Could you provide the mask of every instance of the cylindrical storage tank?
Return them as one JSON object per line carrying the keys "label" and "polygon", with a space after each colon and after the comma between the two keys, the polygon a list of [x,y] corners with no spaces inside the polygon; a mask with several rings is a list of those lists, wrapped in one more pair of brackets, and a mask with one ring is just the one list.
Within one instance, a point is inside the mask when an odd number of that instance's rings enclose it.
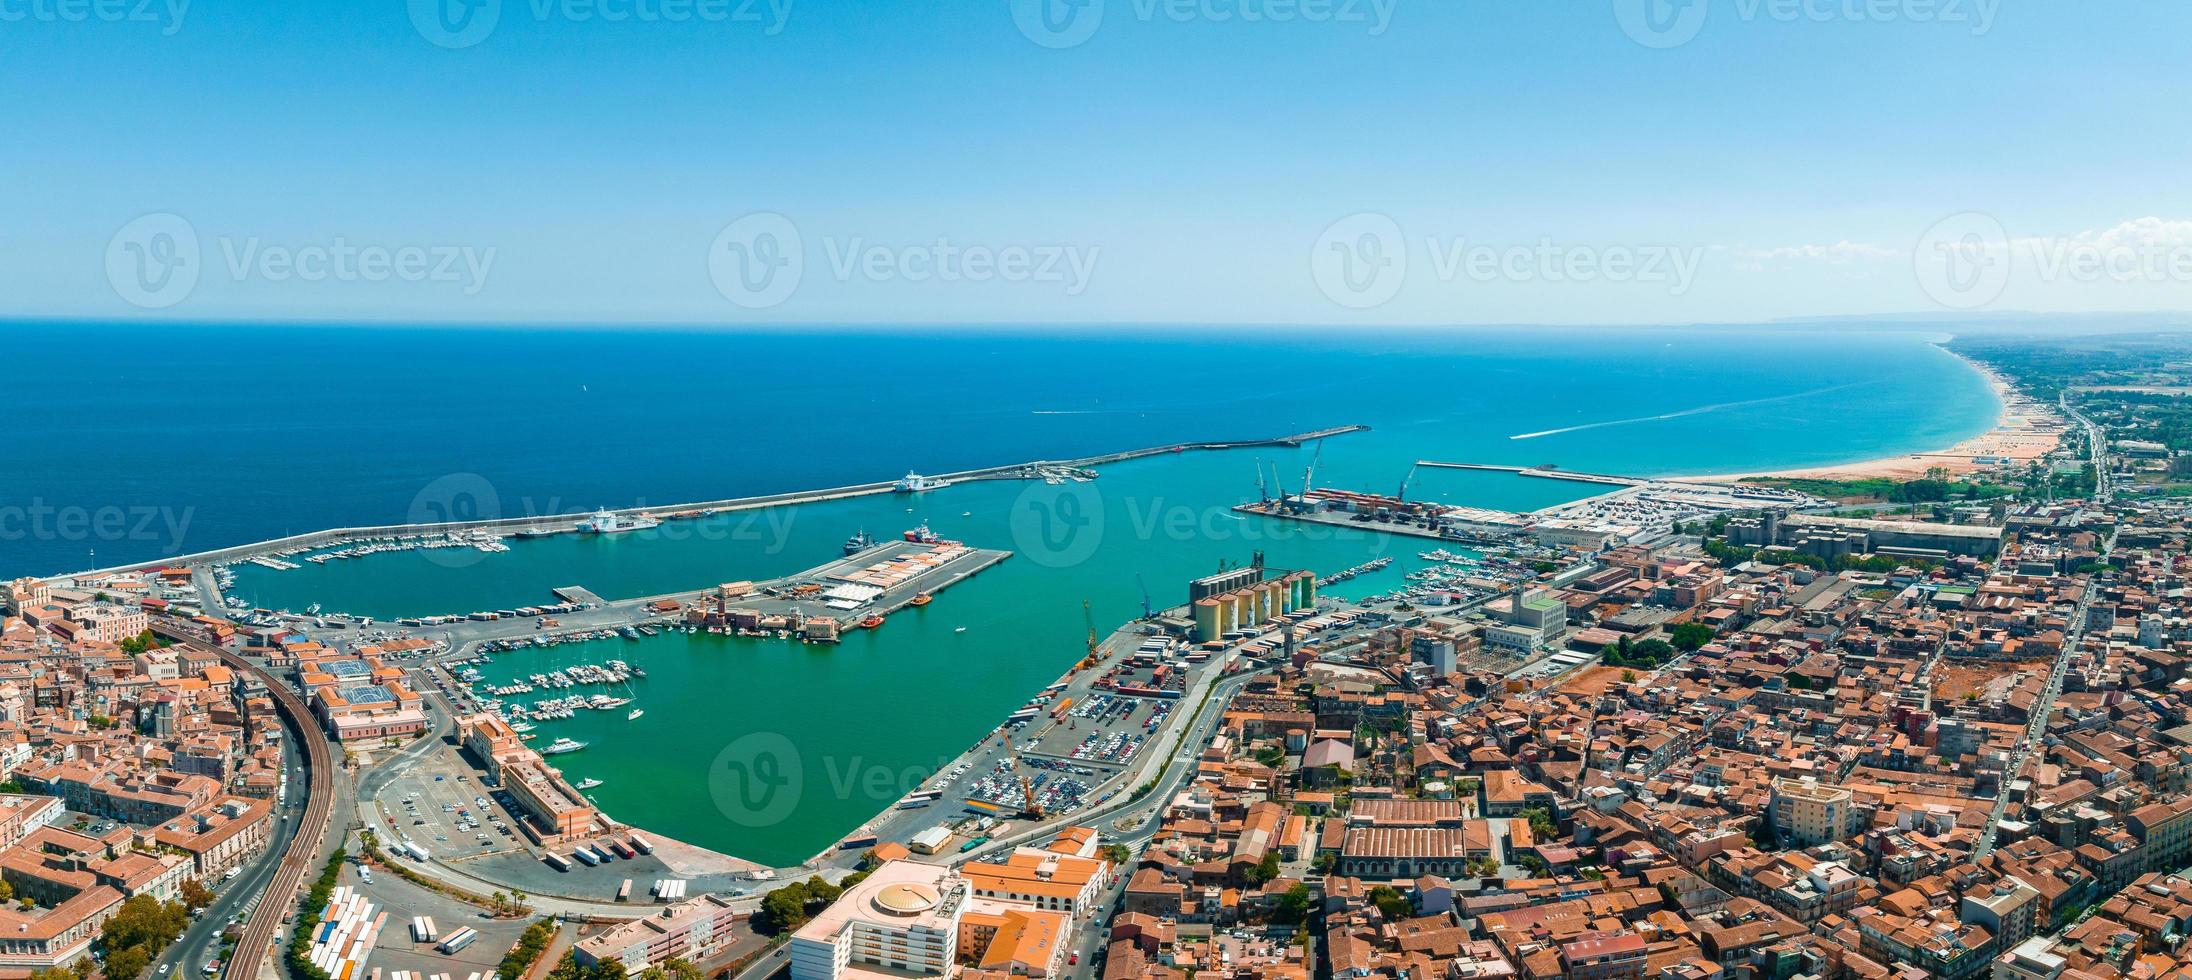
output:
{"label": "cylindrical storage tank", "polygon": [[1274,619],[1289,611],[1284,583],[1278,579],[1272,579],[1262,584],[1260,588],[1265,606],[1265,620]]}
{"label": "cylindrical storage tank", "polygon": [[1195,602],[1194,617],[1198,642],[1206,642],[1218,639],[1224,631],[1220,624],[1219,613],[1219,603],[1212,599],[1206,598]]}
{"label": "cylindrical storage tank", "polygon": [[1252,591],[1244,589],[1229,594],[1235,610],[1235,624],[1233,628],[1237,629],[1249,627],[1258,621],[1255,610],[1255,601]]}
{"label": "cylindrical storage tank", "polygon": [[1217,607],[1218,622],[1220,636],[1237,628],[1238,620],[1236,607],[1229,597],[1218,597],[1211,600]]}
{"label": "cylindrical storage tank", "polygon": [[1318,597],[1318,584],[1313,574],[1305,576],[1304,589],[1307,595],[1306,604],[1313,607]]}
{"label": "cylindrical storage tank", "polygon": [[1313,595],[1313,589],[1315,578],[1313,574],[1307,571],[1301,571],[1294,574],[1292,583],[1294,591],[1294,601],[1296,608],[1301,609],[1311,608],[1314,604]]}

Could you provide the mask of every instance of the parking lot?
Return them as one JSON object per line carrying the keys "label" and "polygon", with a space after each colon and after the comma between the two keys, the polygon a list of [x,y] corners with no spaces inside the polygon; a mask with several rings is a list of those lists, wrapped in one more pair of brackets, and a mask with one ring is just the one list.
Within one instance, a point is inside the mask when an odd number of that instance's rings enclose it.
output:
{"label": "parking lot", "polygon": [[451,860],[509,850],[525,851],[524,839],[515,826],[518,816],[500,792],[484,785],[481,779],[446,753],[431,753],[394,780],[382,795],[375,830],[388,844],[415,843],[436,857]]}
{"label": "parking lot", "polygon": [[1122,767],[1135,760],[1178,702],[1168,699],[1134,697],[1102,692],[1093,692],[1070,708],[1065,717],[1053,723],[1046,717],[1032,736],[1018,740],[1023,753],[1087,765]]}
{"label": "parking lot", "polygon": [[[480,909],[413,884],[386,870],[378,873],[353,865],[345,865],[340,882],[359,888],[375,906],[374,914],[386,913],[387,920],[375,942],[369,963],[387,973],[400,970],[425,974],[446,973],[460,979],[474,972],[492,975],[503,955],[513,946],[532,919],[528,917],[502,920],[488,918]],[[409,926],[414,917],[433,918],[439,937],[445,938],[466,926],[480,932],[480,938],[456,954],[438,953],[433,943],[414,942]],[[369,873],[373,879],[369,885],[364,880]]]}

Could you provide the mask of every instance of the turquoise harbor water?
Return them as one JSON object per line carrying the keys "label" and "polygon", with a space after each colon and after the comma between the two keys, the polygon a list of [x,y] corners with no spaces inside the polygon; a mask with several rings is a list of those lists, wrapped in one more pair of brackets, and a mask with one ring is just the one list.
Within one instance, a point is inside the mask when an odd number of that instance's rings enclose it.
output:
{"label": "turquoise harbor water", "polygon": [[[913,498],[882,496],[731,514],[610,538],[513,539],[509,553],[403,552],[276,572],[241,566],[235,594],[266,608],[324,607],[384,617],[536,604],[564,584],[626,598],[788,573],[829,560],[856,529],[892,536],[924,518],[946,536],[1017,552],[1013,559],[837,647],[679,635],[506,655],[489,672],[497,678],[616,656],[649,668],[635,689],[643,719],[607,712],[541,727],[594,745],[557,760],[574,776],[606,780],[593,794],[610,813],[678,838],[769,863],[799,862],[889,803],[846,773],[930,767],[969,744],[1080,655],[1085,599],[1104,631],[1138,613],[1144,583],[1160,605],[1179,602],[1186,579],[1263,550],[1271,565],[1329,571],[1392,554],[1395,566],[1334,591],[1359,594],[1397,585],[1423,541],[1238,518],[1227,507],[1255,497],[1258,467],[1292,489],[1315,457],[1318,485],[1393,491],[1417,459],[1478,461],[1648,475],[1824,464],[1941,447],[1987,428],[1999,408],[1982,378],[1918,333],[1781,329],[1543,329],[1417,333],[1250,331],[983,333],[698,333],[18,327],[15,348],[80,366],[0,391],[0,409],[45,439],[25,440],[0,478],[0,501],[188,515],[183,533],[103,539],[31,534],[0,542],[0,575],[55,570],[159,557],[327,527],[461,516],[548,514],[784,491],[1196,440],[1258,438],[1358,422],[1373,429],[1312,447],[1169,455],[1109,467],[1090,485],[973,483]],[[759,730],[784,733],[803,749],[804,793],[791,819],[766,828],[736,826],[714,807],[709,762],[730,741]],[[1527,510],[1595,491],[1573,483],[1422,469],[1410,496]],[[89,329],[101,343],[157,349],[174,376],[224,379],[178,398],[128,359],[65,358]]]}

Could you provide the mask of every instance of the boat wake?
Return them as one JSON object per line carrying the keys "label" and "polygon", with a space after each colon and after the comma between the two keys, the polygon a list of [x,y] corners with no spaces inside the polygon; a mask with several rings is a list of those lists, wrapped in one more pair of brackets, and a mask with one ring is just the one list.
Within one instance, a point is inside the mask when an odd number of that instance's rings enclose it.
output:
{"label": "boat wake", "polygon": [[1510,440],[1522,440],[1613,426],[1675,419],[1734,408],[1792,400],[1830,393],[1860,386],[1870,382],[1854,382],[1805,391],[1761,398],[1718,403],[1655,415],[1594,422],[1509,436]]}

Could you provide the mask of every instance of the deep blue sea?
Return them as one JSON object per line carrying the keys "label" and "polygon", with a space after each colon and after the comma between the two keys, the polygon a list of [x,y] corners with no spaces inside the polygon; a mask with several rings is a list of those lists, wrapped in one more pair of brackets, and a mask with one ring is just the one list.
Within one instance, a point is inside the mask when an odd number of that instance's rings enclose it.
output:
{"label": "deep blue sea", "polygon": [[[0,473],[0,578],[145,560],[328,527],[437,517],[436,480],[482,478],[502,515],[721,498],[1193,440],[1263,437],[1356,422],[1374,430],[1326,443],[1316,482],[1389,491],[1419,458],[1534,464],[1637,474],[1708,472],[1838,462],[1943,446],[1988,427],[1998,407],[1982,378],[1934,345],[1936,332],[1819,328],[1516,328],[1391,332],[1346,328],[1079,328],[961,331],[815,329],[746,333],[681,330],[556,330],[55,323],[0,326],[12,367],[0,395],[11,433]],[[1421,492],[1493,507],[1536,507],[1561,497],[1543,483],[1424,472]],[[1253,496],[1257,463],[1244,455],[1223,478],[1228,502]],[[1283,480],[1295,482],[1305,461],[1288,455]]]}
{"label": "deep blue sea", "polygon": [[[717,499],[1189,441],[1265,438],[1355,422],[1373,429],[1310,446],[1167,454],[1106,467],[1092,484],[980,481],[917,496],[885,495],[737,512],[611,537],[512,539],[508,552],[406,551],[277,572],[241,564],[229,594],[268,609],[324,608],[387,618],[540,604],[567,584],[619,599],[785,575],[832,560],[855,529],[889,537],[918,522],[977,546],[1012,550],[1013,558],[834,646],[683,633],[507,654],[490,668],[502,680],[588,658],[625,657],[651,670],[634,694],[646,714],[588,713],[542,732],[590,743],[557,765],[607,782],[589,793],[612,814],[662,835],[782,866],[821,851],[882,808],[904,787],[848,787],[835,772],[927,774],[1079,659],[1088,627],[1110,628],[1137,615],[1142,601],[1180,603],[1189,579],[1264,554],[1271,567],[1329,573],[1387,556],[1391,566],[1326,590],[1354,596],[1398,587],[1428,541],[1237,515],[1228,507],[1257,496],[1257,474],[1294,489],[1314,462],[1317,485],[1394,491],[1418,459],[1534,464],[1637,474],[1720,472],[1846,461],[1944,446],[1987,428],[1999,409],[1983,378],[1916,332],[1798,329],[1524,329],[1413,333],[1283,330],[808,331],[765,333],[97,326],[9,328],[10,373],[0,404],[12,427],[0,476],[0,577],[146,560],[333,526],[586,511],[598,506]],[[803,791],[785,814],[759,824],[726,800],[720,756],[757,732],[789,738]],[[1507,474],[1422,469],[1409,496],[1508,509],[1534,509],[1604,488]]]}

